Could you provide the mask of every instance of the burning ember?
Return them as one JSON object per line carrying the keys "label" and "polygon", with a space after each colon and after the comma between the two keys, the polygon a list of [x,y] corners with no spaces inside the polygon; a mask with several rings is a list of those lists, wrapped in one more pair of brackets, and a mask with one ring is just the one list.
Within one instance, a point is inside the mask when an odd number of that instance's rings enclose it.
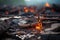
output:
{"label": "burning ember", "polygon": [[47,3],[46,2],[45,7],[50,7],[50,5],[51,4]]}
{"label": "burning ember", "polygon": [[36,27],[36,30],[42,31],[42,23],[38,23],[40,22],[37,23],[35,29]]}
{"label": "burning ember", "polygon": [[30,10],[26,7],[24,7],[24,12],[28,13],[27,12]]}
{"label": "burning ember", "polygon": [[27,13],[29,10],[27,9],[23,10]]}

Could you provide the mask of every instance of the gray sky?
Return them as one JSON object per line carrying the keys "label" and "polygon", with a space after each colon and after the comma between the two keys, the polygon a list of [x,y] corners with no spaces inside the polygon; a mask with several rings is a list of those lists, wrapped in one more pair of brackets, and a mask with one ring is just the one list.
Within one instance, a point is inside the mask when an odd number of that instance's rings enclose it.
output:
{"label": "gray sky", "polygon": [[53,4],[53,3],[58,4],[60,4],[60,0],[0,0],[0,5],[4,4],[11,5],[38,5],[43,4],[47,2]]}

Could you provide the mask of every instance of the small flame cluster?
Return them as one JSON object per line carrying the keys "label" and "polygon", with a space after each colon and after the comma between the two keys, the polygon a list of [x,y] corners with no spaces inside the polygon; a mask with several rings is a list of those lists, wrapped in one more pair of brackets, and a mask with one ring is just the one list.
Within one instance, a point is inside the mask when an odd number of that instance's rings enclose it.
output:
{"label": "small flame cluster", "polygon": [[27,12],[25,13],[29,12],[29,9],[27,7],[24,7],[24,12]]}
{"label": "small flame cluster", "polygon": [[30,12],[34,13],[35,11],[35,9],[31,7],[32,8],[24,7],[24,12],[27,12],[25,13]]}
{"label": "small flame cluster", "polygon": [[[42,8],[44,9],[41,8],[41,10],[38,10],[37,7],[33,6],[35,7],[31,6],[30,7],[24,6],[22,9],[22,11],[26,13],[31,12],[32,13],[37,13],[42,12],[46,9],[44,8],[51,8],[52,12],[55,12],[55,8],[54,10],[48,2],[46,2],[44,6],[46,6]],[[21,11],[20,7],[19,6],[17,10],[17,8],[13,6],[12,8],[13,9],[9,11],[5,11],[6,16],[7,15],[13,12],[18,11],[17,13],[20,13]],[[6,7],[6,5],[3,6]],[[37,15],[38,14],[36,14],[36,15]]]}
{"label": "small flame cluster", "polygon": [[[26,13],[30,11],[31,12],[33,13],[37,11],[33,8],[35,7],[29,7],[31,8],[25,7],[24,8],[24,12],[26,12]],[[51,7],[51,5],[47,2],[46,1],[45,7]]]}
{"label": "small flame cluster", "polygon": [[45,7],[51,7],[49,3],[47,2],[46,1]]}
{"label": "small flame cluster", "polygon": [[42,31],[42,23],[38,23],[40,22],[37,23],[35,29],[36,27],[36,30]]}

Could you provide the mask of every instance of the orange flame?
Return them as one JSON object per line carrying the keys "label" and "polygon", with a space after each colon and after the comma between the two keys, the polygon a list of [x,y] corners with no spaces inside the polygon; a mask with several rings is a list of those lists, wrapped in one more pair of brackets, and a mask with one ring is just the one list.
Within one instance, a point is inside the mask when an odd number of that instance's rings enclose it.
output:
{"label": "orange flame", "polygon": [[24,7],[24,12],[28,13],[27,12],[29,11],[28,7]]}
{"label": "orange flame", "polygon": [[42,23],[39,23],[39,21],[36,25],[36,30],[42,31]]}
{"label": "orange flame", "polygon": [[46,2],[45,6],[48,7],[50,7],[50,4]]}
{"label": "orange flame", "polygon": [[26,14],[29,10],[27,9],[25,9]]}

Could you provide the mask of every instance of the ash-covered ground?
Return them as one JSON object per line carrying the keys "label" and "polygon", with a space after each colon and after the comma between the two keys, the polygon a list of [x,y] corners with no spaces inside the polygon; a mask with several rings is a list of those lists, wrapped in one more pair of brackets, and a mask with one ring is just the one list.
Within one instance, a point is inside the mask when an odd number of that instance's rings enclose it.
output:
{"label": "ash-covered ground", "polygon": [[[12,7],[12,6],[3,6],[3,7],[1,7],[1,9],[0,9],[0,40],[60,40],[60,6],[54,4],[50,6],[50,4],[48,3],[45,4],[45,6],[41,8],[39,8],[35,6],[30,6],[29,8],[28,6],[18,6],[18,7]],[[42,27],[43,29],[41,31],[36,29],[35,27],[36,27],[36,23],[38,23],[38,22],[42,24]],[[38,29],[41,29],[40,26],[38,26]],[[41,20],[41,21],[40,20]],[[39,21],[40,21],[40,22]]]}

